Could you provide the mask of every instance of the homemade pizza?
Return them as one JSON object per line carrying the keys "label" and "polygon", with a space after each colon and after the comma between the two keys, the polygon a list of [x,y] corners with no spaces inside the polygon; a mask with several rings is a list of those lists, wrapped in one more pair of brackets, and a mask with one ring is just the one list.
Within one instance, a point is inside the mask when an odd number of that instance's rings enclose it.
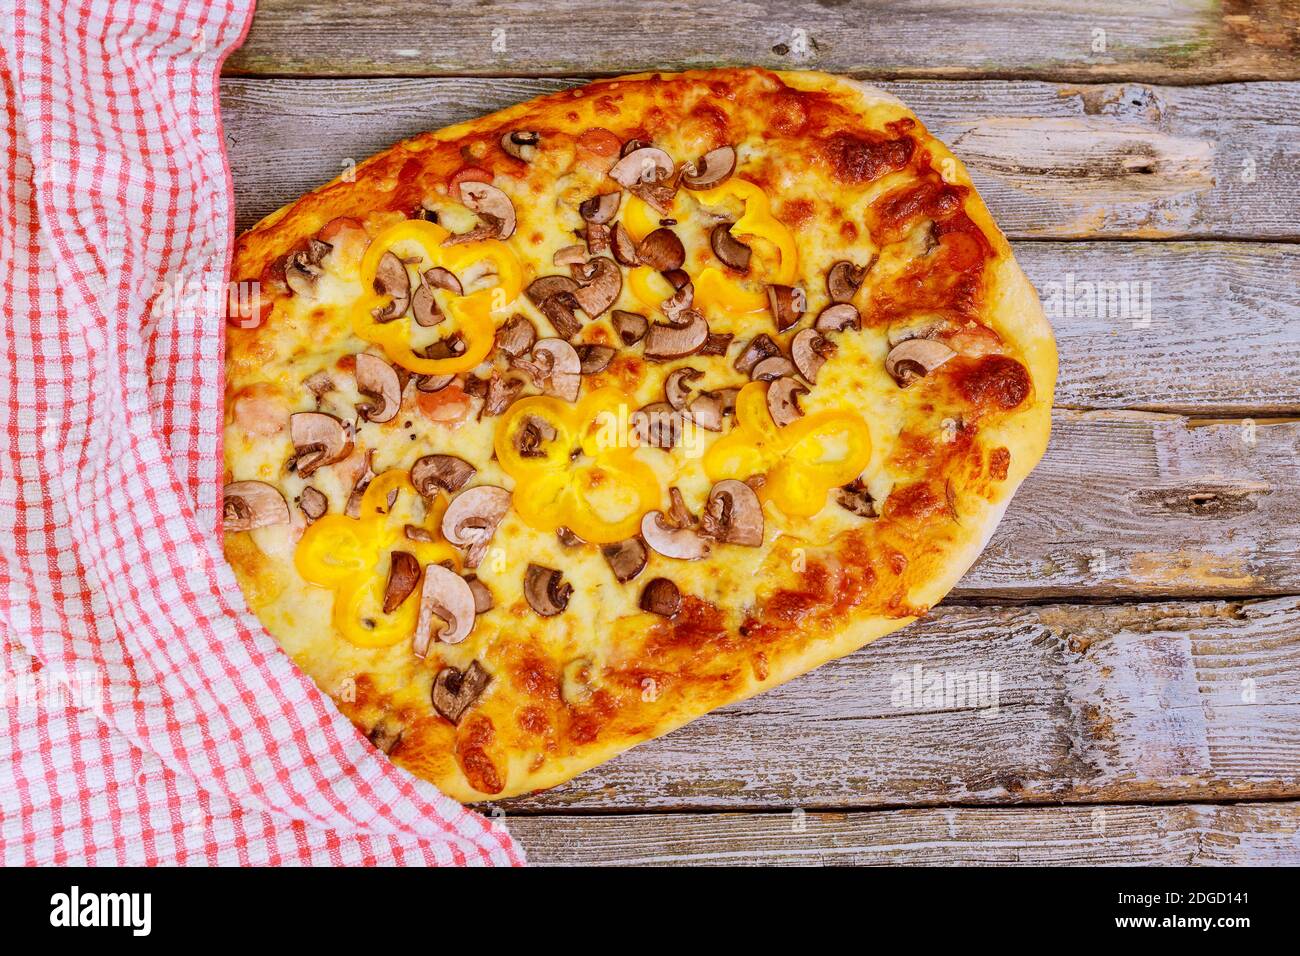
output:
{"label": "homemade pizza", "polygon": [[1056,371],[1055,344],[1037,297],[959,162],[893,95],[823,73],[728,69],[601,80],[398,144],[268,217],[237,241],[232,279],[258,291],[232,313],[227,345],[225,549],[251,608],[286,651],[390,759],[464,802],[501,798],[556,785],[636,744],[789,679],[914,621],[942,598],[981,552],[1016,488],[1045,451]]}

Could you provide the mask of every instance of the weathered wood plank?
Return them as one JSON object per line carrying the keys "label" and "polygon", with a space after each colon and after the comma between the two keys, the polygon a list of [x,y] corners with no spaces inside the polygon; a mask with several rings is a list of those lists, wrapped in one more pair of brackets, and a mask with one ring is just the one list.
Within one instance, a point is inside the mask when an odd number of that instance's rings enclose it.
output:
{"label": "weathered wood plank", "polygon": [[[925,82],[882,83],[914,107],[925,122],[967,162],[977,185],[1004,230],[1014,238],[1156,238],[1201,237],[1296,238],[1300,233],[1294,212],[1300,205],[1300,156],[1293,145],[1300,139],[1300,84],[1269,83],[1187,88],[1128,85],[1079,87],[1037,82]],[[241,229],[395,141],[581,82],[575,79],[282,80],[226,78],[221,87]]]}
{"label": "weathered wood plank", "polygon": [[1192,422],[1179,417],[1123,412],[1083,412],[1057,411],[1048,454],[1018,492],[992,541],[955,592],[958,597],[999,596],[1020,599],[1280,594],[1300,592],[1300,507],[1293,490],[1300,485],[1300,423]]}
{"label": "weathered wood plank", "polygon": [[[1042,803],[1146,802],[1300,797],[1300,598],[1263,601],[1009,608],[940,607],[928,619],[765,694],[715,712],[659,740],[648,742],[550,792],[501,804],[509,815],[573,810],[826,809]],[[952,694],[936,693],[926,683],[933,676],[954,682]]]}
{"label": "weathered wood plank", "polygon": [[1207,0],[1168,0],[1154,6],[1102,0],[1079,6],[1043,0],[979,0],[939,9],[924,0],[898,0],[887,5],[819,0],[718,0],[704,5],[655,0],[613,9],[602,0],[510,0],[464,5],[395,0],[382,4],[261,0],[246,43],[227,63],[227,72],[328,75],[509,75],[604,74],[742,63],[779,68],[811,67],[872,75],[984,77],[1027,76],[1084,80],[1101,77],[1187,82],[1300,77],[1296,60],[1300,16],[1287,0],[1218,3]]}
{"label": "weathered wood plank", "polygon": [[901,810],[822,814],[671,814],[511,817],[506,821],[534,865],[926,865],[981,866],[1049,864],[1064,865],[1295,865],[1300,862],[1300,803],[1204,805]]}

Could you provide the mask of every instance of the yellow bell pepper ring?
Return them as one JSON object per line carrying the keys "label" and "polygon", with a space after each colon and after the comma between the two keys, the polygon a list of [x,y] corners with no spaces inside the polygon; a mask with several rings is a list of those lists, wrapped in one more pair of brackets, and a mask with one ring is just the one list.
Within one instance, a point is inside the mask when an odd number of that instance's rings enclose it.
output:
{"label": "yellow bell pepper ring", "polygon": [[520,517],[536,530],[554,531],[563,526],[590,543],[607,544],[635,536],[644,513],[660,508],[661,494],[655,472],[635,457],[630,436],[631,399],[617,388],[607,387],[590,392],[576,404],[545,396],[528,397],[512,404],[497,425],[493,443],[499,464],[515,482],[512,503]]}
{"label": "yellow bell pepper ring", "polygon": [[[798,260],[797,247],[793,235],[788,228],[771,214],[768,197],[756,184],[733,176],[715,188],[694,193],[698,201],[707,206],[721,205],[728,198],[739,200],[743,206],[743,212],[730,229],[735,237],[758,237],[770,242],[779,254],[780,262],[775,272],[763,277],[766,284],[795,285],[797,276]],[[768,308],[765,291],[747,289],[729,274],[713,265],[702,271],[694,282],[696,307],[721,309],[733,313],[748,314]]]}
{"label": "yellow bell pepper ring", "polygon": [[[522,292],[522,266],[511,248],[499,240],[474,241],[450,246],[441,245],[450,233],[440,225],[422,220],[407,220],[389,227],[371,242],[362,259],[359,271],[365,292],[352,308],[353,331],[365,340],[381,346],[392,361],[417,374],[452,374],[470,369],[482,362],[491,352],[495,331],[491,313],[508,307]],[[410,321],[402,318],[387,322],[376,321],[372,311],[384,304],[386,297],[372,290],[379,262],[383,255],[399,244],[416,245],[425,260],[422,269],[440,266],[460,274],[480,263],[489,263],[496,277],[496,286],[449,299],[447,310],[464,342],[466,351],[458,355],[442,358],[428,358],[416,354],[410,344]]]}
{"label": "yellow bell pepper ring", "polygon": [[789,517],[812,517],[824,507],[828,491],[857,479],[871,460],[870,432],[863,418],[851,411],[828,411],[810,415],[780,429],[772,419],[766,403],[767,382],[753,382],[743,387],[737,398],[735,428],[712,445],[703,459],[706,472],[714,482],[727,478],[744,479],[759,473],[767,476],[758,494],[762,500],[772,502]]}
{"label": "yellow bell pepper ring", "polygon": [[380,570],[393,551],[401,550],[412,554],[421,565],[450,561],[459,567],[459,555],[451,545],[437,538],[439,511],[436,505],[429,510],[424,527],[436,538],[433,542],[407,539],[404,526],[411,523],[407,509],[396,504],[399,497],[410,503],[420,498],[404,470],[389,470],[373,479],[363,496],[357,520],[341,514],[326,514],[309,525],[295,549],[294,562],[299,574],[310,583],[334,591],[332,620],[336,630],[352,643],[366,647],[388,646],[413,635],[420,603],[409,596],[390,614],[382,612],[388,576]]}

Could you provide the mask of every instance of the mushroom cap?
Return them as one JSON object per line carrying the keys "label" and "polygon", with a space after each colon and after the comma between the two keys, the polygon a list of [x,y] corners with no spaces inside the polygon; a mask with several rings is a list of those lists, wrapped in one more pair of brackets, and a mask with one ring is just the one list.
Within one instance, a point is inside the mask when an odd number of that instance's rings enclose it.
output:
{"label": "mushroom cap", "polygon": [[634,312],[623,310],[614,310],[611,314],[611,323],[615,331],[624,345],[630,346],[644,338],[649,328],[649,323],[646,317]]}
{"label": "mushroom cap", "polygon": [[508,511],[511,503],[511,493],[503,488],[491,485],[479,485],[461,492],[454,497],[444,513],[441,526],[444,538],[455,546],[471,549],[466,566],[475,567],[482,553],[493,536],[498,525]]}
{"label": "mushroom cap", "polygon": [[644,339],[643,353],[646,358],[652,360],[664,360],[684,357],[699,351],[707,339],[709,332],[708,322],[699,311],[687,310],[678,317],[685,320],[676,324],[668,323],[653,323]]}
{"label": "mushroom cap", "polygon": [[915,338],[903,341],[890,350],[885,360],[885,370],[902,387],[906,387],[916,380],[929,374],[955,356],[955,351],[942,343],[931,339]]}
{"label": "mushroom cap", "polygon": [[865,267],[860,267],[847,260],[840,260],[834,263],[828,271],[826,278],[827,291],[832,303],[850,303],[876,260],[874,256]]}
{"label": "mushroom cap", "polygon": [[231,482],[223,488],[223,522],[225,531],[229,533],[247,531],[262,527],[288,522],[290,518],[288,505],[283,495],[276,487],[264,482],[253,480]]}
{"label": "mushroom cap", "polygon": [[731,232],[732,223],[725,222],[716,224],[710,233],[710,246],[715,256],[729,268],[742,273],[748,272],[752,251],[750,247],[736,238]]}
{"label": "mushroom cap", "polygon": [[803,415],[798,403],[799,397],[808,393],[808,388],[797,379],[787,376],[775,380],[768,386],[767,397],[768,410],[774,422],[780,427],[788,425]]}
{"label": "mushroom cap", "polygon": [[691,391],[690,384],[703,377],[703,372],[690,366],[682,366],[669,373],[664,382],[665,397],[672,408],[680,411],[686,407],[690,399]]}
{"label": "mushroom cap", "polygon": [[860,328],[860,314],[856,307],[848,303],[841,303],[829,306],[820,313],[814,323],[814,328],[820,332],[842,331],[847,328]]}
{"label": "mushroom cap", "polygon": [[726,180],[735,170],[737,163],[737,153],[733,146],[725,145],[709,151],[696,162],[683,164],[680,182],[689,189],[700,190],[711,188]]}
{"label": "mushroom cap", "polygon": [[571,271],[575,279],[582,283],[572,294],[581,309],[591,318],[597,318],[612,306],[622,291],[622,274],[617,262],[606,257],[596,257],[585,263],[571,266]]}
{"label": "mushroom cap", "polygon": [[537,378],[539,386],[547,393],[571,402],[576,401],[581,385],[581,360],[576,349],[568,341],[553,337],[539,340],[532,349],[529,363],[518,363]]}
{"label": "mushroom cap", "polygon": [[566,609],[573,587],[563,580],[562,572],[539,565],[530,563],[526,569],[524,583],[524,595],[529,605],[535,612],[544,617],[554,616]]}
{"label": "mushroom cap", "polygon": [[672,527],[665,522],[663,513],[659,511],[650,511],[642,518],[641,535],[647,545],[662,556],[683,560],[696,560],[707,556],[710,551],[710,545],[707,539],[691,527]]}
{"label": "mushroom cap", "polygon": [[722,542],[751,547],[762,546],[764,532],[764,517],[761,503],[754,489],[741,480],[725,479],[714,485],[708,497],[702,522],[705,532]]}
{"label": "mushroom cap", "polygon": [[752,381],[773,381],[782,377],[794,375],[797,370],[793,362],[783,355],[775,355],[764,359],[753,366],[750,373]]}
{"label": "mushroom cap", "polygon": [[639,603],[640,608],[644,611],[668,618],[676,617],[681,607],[681,594],[676,584],[664,577],[657,577],[648,582],[643,589]]}
{"label": "mushroom cap", "polygon": [[817,375],[835,346],[814,328],[806,328],[795,334],[791,342],[791,355],[794,366],[809,382],[815,382]]}
{"label": "mushroom cap", "polygon": [[661,226],[648,233],[637,247],[637,256],[641,263],[662,272],[680,269],[685,261],[685,249],[681,240],[671,228]]}
{"label": "mushroom cap", "polygon": [[531,321],[523,315],[515,313],[497,331],[495,341],[496,347],[511,359],[530,352],[537,340],[537,330]]}
{"label": "mushroom cap", "polygon": [[405,265],[399,257],[390,251],[384,253],[377,264],[373,286],[377,294],[390,296],[391,300],[386,304],[371,311],[377,321],[384,322],[392,321],[405,314],[411,303],[410,278]]}
{"label": "mushroom cap", "polygon": [[[440,564],[429,564],[424,569],[424,580],[413,644],[415,655],[423,659],[435,637],[443,643],[454,644],[463,642],[472,630],[476,615],[474,594],[468,582],[458,573]],[[435,631],[435,619],[441,622]]]}
{"label": "mushroom cap", "polygon": [[463,672],[453,667],[444,667],[435,678],[431,692],[431,700],[435,711],[453,724],[458,724],[465,713],[477,700],[491,682],[491,677],[475,659]]}
{"label": "mushroom cap", "polygon": [[420,494],[426,498],[433,499],[440,491],[450,494],[458,492],[473,476],[478,469],[467,461],[456,456],[445,454],[434,454],[421,457],[411,466],[410,473],[411,482]]}
{"label": "mushroom cap", "polygon": [[489,217],[496,224],[496,238],[504,240],[514,233],[516,226],[516,213],[510,198],[500,189],[488,183],[473,181],[462,181],[458,188],[462,203],[468,208],[483,217]]}
{"label": "mushroom cap", "polygon": [[648,559],[648,551],[643,541],[636,536],[621,541],[601,546],[601,553],[609,565],[617,581],[624,583],[637,577],[645,567]]}
{"label": "mushroom cap", "polygon": [[765,333],[759,333],[749,342],[737,357],[734,368],[744,374],[750,374],[755,365],[766,358],[781,355],[781,347],[771,336]]}
{"label": "mushroom cap", "polygon": [[651,146],[641,146],[627,153],[610,169],[608,175],[623,186],[629,188],[640,183],[657,183],[669,179],[672,175],[675,167],[672,158],[664,150]]}
{"label": "mushroom cap", "polygon": [[296,470],[301,477],[307,478],[320,467],[340,461],[351,453],[353,445],[351,427],[335,416],[321,412],[298,412],[290,415],[290,437],[295,450]]}
{"label": "mushroom cap", "polygon": [[355,378],[358,392],[374,400],[357,406],[358,411],[368,422],[383,423],[392,420],[400,409],[402,388],[396,371],[388,362],[368,352],[362,352],[355,356]]}
{"label": "mushroom cap", "polygon": [[384,596],[383,609],[384,614],[391,614],[412,594],[420,580],[420,565],[414,555],[405,551],[395,550],[390,553],[390,568]]}
{"label": "mushroom cap", "polygon": [[582,375],[589,375],[596,374],[607,369],[617,352],[612,346],[597,344],[585,344],[575,347],[580,361],[580,371]]}
{"label": "mushroom cap", "polygon": [[805,309],[805,297],[802,289],[785,285],[773,284],[767,286],[769,308],[778,332],[785,332],[796,324]]}
{"label": "mushroom cap", "polygon": [[586,222],[603,225],[609,223],[617,213],[621,203],[622,192],[615,191],[596,195],[582,202],[579,206],[579,213]]}
{"label": "mushroom cap", "polygon": [[526,163],[535,158],[540,140],[540,134],[534,131],[527,131],[515,130],[503,134],[499,141],[502,150],[512,157]]}
{"label": "mushroom cap", "polygon": [[621,222],[614,225],[611,235],[611,249],[614,257],[622,266],[631,267],[638,265],[636,244],[627,230]]}

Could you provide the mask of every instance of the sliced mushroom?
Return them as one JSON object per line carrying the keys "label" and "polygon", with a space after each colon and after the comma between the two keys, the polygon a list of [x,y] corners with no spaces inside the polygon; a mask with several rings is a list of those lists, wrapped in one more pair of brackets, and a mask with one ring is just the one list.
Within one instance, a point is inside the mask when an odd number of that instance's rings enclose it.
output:
{"label": "sliced mushroom", "polygon": [[393,252],[386,252],[379,259],[373,284],[376,294],[391,296],[390,302],[371,311],[376,321],[383,323],[392,321],[405,314],[411,303],[410,279],[405,264]]}
{"label": "sliced mushroom", "polygon": [[530,563],[526,569],[524,583],[524,593],[528,604],[535,612],[544,617],[554,616],[565,610],[573,590],[572,585],[564,582],[562,573],[557,570]]}
{"label": "sliced mushroom", "polygon": [[859,478],[837,490],[836,500],[839,505],[854,514],[862,517],[873,518],[878,514],[875,505],[874,499],[864,482]]}
{"label": "sliced mushroom", "polygon": [[558,433],[553,425],[540,418],[530,417],[525,420],[514,438],[513,443],[520,456],[526,458],[542,457],[544,453],[541,447],[544,442],[554,441],[557,437]]}
{"label": "sliced mushroom", "polygon": [[723,222],[716,225],[710,233],[710,246],[715,256],[729,268],[742,273],[748,272],[752,252],[751,248],[734,237],[730,231],[732,223]]}
{"label": "sliced mushroom", "polygon": [[432,501],[440,491],[449,494],[455,494],[473,477],[477,470],[473,465],[461,458],[446,454],[432,454],[417,459],[410,469],[410,479],[413,485],[422,496]]}
{"label": "sliced mushroom", "polygon": [[553,254],[553,263],[558,266],[568,266],[585,262],[587,258],[587,248],[582,243],[562,247]]}
{"label": "sliced mushroom", "polygon": [[560,293],[574,294],[579,288],[579,283],[573,278],[563,275],[547,275],[534,280],[525,290],[528,297],[534,304],[540,307],[545,301]]}
{"label": "sliced mushroom", "polygon": [[826,279],[827,290],[832,303],[849,303],[854,297],[875,261],[874,255],[866,267],[860,267],[847,260],[836,261],[828,271]]}
{"label": "sliced mushroom", "polygon": [[734,364],[735,369],[744,374],[750,374],[755,366],[763,359],[781,354],[781,348],[767,333],[761,333],[749,342],[737,358]]}
{"label": "sliced mushroom", "polygon": [[516,229],[516,215],[512,202],[504,192],[491,184],[472,181],[464,181],[459,184],[459,194],[463,204],[495,227],[495,237],[502,240],[509,238]]}
{"label": "sliced mushroom", "polygon": [[709,333],[709,326],[703,315],[697,311],[688,310],[680,314],[680,323],[656,323],[651,326],[644,340],[643,353],[646,359],[658,361],[684,357],[695,353],[704,345]]}
{"label": "sliced mushroom", "polygon": [[475,599],[470,586],[460,574],[440,564],[428,564],[424,570],[424,580],[412,649],[417,657],[424,658],[435,636],[441,643],[456,644],[463,642],[471,632],[475,618]]}
{"label": "sliced mushroom", "polygon": [[702,530],[719,541],[750,547],[762,546],[764,531],[764,518],[761,504],[755,491],[741,480],[725,479],[714,485],[707,500],[702,521]]}
{"label": "sliced mushroom", "polygon": [[586,240],[586,257],[609,257],[612,252],[612,231],[609,226],[595,223],[588,223],[584,231]]}
{"label": "sliced mushroom", "polygon": [[316,238],[308,241],[308,248],[291,254],[285,261],[284,266],[285,282],[295,295],[313,296],[315,291],[316,280],[324,273],[320,262],[333,249],[331,245]]}
{"label": "sliced mushroom", "polygon": [[613,228],[610,239],[613,256],[622,266],[633,267],[638,264],[637,255],[637,246],[630,234],[621,223],[617,223]]}
{"label": "sliced mushroom", "polygon": [[350,518],[357,519],[360,515],[360,507],[363,496],[369,485],[376,476],[373,466],[374,449],[367,451],[364,458],[364,467],[354,483],[345,506],[345,515]]}
{"label": "sliced mushroom", "polygon": [[420,565],[414,555],[405,551],[395,550],[390,553],[390,569],[385,591],[383,610],[384,614],[392,614],[415,590],[420,578]]}
{"label": "sliced mushroom", "polygon": [[586,222],[604,225],[612,221],[620,208],[622,194],[618,191],[596,195],[582,202],[578,207],[579,213]]}
{"label": "sliced mushroom", "polygon": [[[660,308],[671,323],[679,323],[683,314],[693,306],[694,288],[686,274],[680,270],[673,270],[664,275],[677,286],[674,294],[661,302]],[[676,285],[674,280],[679,277],[683,279],[680,285]]]}
{"label": "sliced mushroom", "polygon": [[722,394],[718,392],[702,392],[688,405],[687,416],[699,426],[710,431],[720,431],[722,427],[722,422],[725,412],[725,400]]}
{"label": "sliced mushroom", "polygon": [[582,283],[572,294],[580,308],[591,318],[596,318],[609,309],[617,299],[622,290],[622,276],[620,268],[614,260],[604,257],[597,257],[586,263],[572,266],[571,271],[575,279]]}
{"label": "sliced mushroom", "polygon": [[800,396],[808,394],[808,388],[792,377],[783,377],[775,380],[769,385],[767,393],[767,406],[773,420],[779,427],[787,426],[803,415],[798,403]]}
{"label": "sliced mushroom", "polygon": [[791,356],[795,367],[808,382],[814,383],[819,372],[829,356],[835,351],[836,346],[815,329],[806,328],[795,334],[791,342]]}
{"label": "sliced mushroom", "polygon": [[494,416],[502,414],[513,402],[525,384],[523,378],[515,374],[499,375],[494,372],[488,381],[481,415]]}
{"label": "sliced mushroom", "polygon": [[269,483],[253,480],[231,482],[223,488],[223,522],[225,531],[229,533],[248,531],[257,528],[289,522],[290,517],[288,505],[282,493]]}
{"label": "sliced mushroom", "polygon": [[779,378],[796,374],[797,370],[793,363],[783,355],[777,355],[761,360],[751,370],[751,378],[756,381],[773,381]]}
{"label": "sliced mushroom", "polygon": [[601,553],[609,565],[617,581],[621,583],[625,583],[637,577],[645,567],[648,559],[648,552],[645,544],[637,536],[622,541],[602,546]]}
{"label": "sliced mushroom", "polygon": [[340,461],[351,453],[353,446],[351,426],[334,416],[323,412],[301,412],[290,415],[290,433],[295,452],[293,460],[294,469],[303,479],[308,477],[321,467]]}
{"label": "sliced mushroom", "polygon": [[660,183],[670,178],[674,171],[674,163],[668,153],[661,149],[651,146],[642,146],[627,153],[610,169],[608,175],[623,186],[629,188],[641,183]]}
{"label": "sliced mushroom", "polygon": [[321,517],[328,511],[328,500],[324,494],[311,485],[304,487],[299,497],[299,506],[309,522]]}
{"label": "sliced mushroom", "polygon": [[681,607],[681,595],[677,585],[667,578],[657,577],[648,582],[643,589],[639,603],[640,608],[644,611],[668,618],[676,617]]}
{"label": "sliced mushroom", "polygon": [[495,346],[509,358],[516,358],[529,352],[537,340],[536,326],[523,315],[515,313],[496,331]]}
{"label": "sliced mushroom", "polygon": [[512,131],[503,134],[499,141],[503,151],[514,158],[526,163],[530,162],[535,158],[540,137],[536,131]]}
{"label": "sliced mushroom", "polygon": [[726,180],[734,172],[737,162],[737,154],[734,147],[727,145],[709,151],[696,162],[683,164],[680,182],[691,190],[702,190],[711,188]]}
{"label": "sliced mushroom", "polygon": [[438,306],[434,293],[434,289],[442,289],[457,295],[463,295],[463,287],[458,277],[448,269],[440,266],[429,269],[421,274],[421,285],[416,290],[412,298],[412,313],[418,325],[422,327],[432,327],[444,321],[445,317]]}
{"label": "sliced mushroom", "polygon": [[656,402],[634,411],[629,418],[629,423],[640,445],[667,450],[675,447],[681,436],[682,430],[682,415],[666,402]]}
{"label": "sliced mushroom", "polygon": [[580,344],[576,349],[580,362],[580,371],[582,375],[592,375],[605,370],[610,364],[617,351],[613,347],[599,344]]}
{"label": "sliced mushroom", "polygon": [[548,298],[540,304],[539,308],[559,337],[566,340],[575,337],[582,329],[582,323],[576,314],[579,304],[575,297],[568,293],[559,293]]}
{"label": "sliced mushroom", "polygon": [[783,285],[768,285],[767,290],[769,308],[775,322],[778,332],[785,332],[797,323],[805,308],[805,298],[801,289]]}
{"label": "sliced mushroom", "polygon": [[505,488],[489,485],[480,485],[460,492],[448,506],[442,520],[442,535],[452,544],[466,549],[466,566],[471,568],[477,567],[485,553],[497,527],[508,511],[511,503],[511,494]]}
{"label": "sliced mushroom", "polygon": [[700,355],[722,356],[726,354],[734,337],[733,333],[710,333],[700,351]]}
{"label": "sliced mushroom", "polygon": [[710,551],[709,541],[692,527],[674,527],[664,521],[664,514],[659,511],[650,511],[642,518],[641,535],[647,545],[655,551],[666,557],[684,560],[696,560],[707,556]]}
{"label": "sliced mushroom", "polygon": [[680,269],[685,260],[685,249],[679,237],[670,228],[660,227],[647,234],[637,247],[637,257],[641,263],[662,272]]}
{"label": "sliced mushroom", "polygon": [[885,363],[885,370],[896,382],[900,387],[907,387],[917,380],[929,374],[955,356],[955,351],[942,343],[931,339],[913,338],[901,342],[888,353]]}
{"label": "sliced mushroom", "polygon": [[357,410],[365,420],[375,423],[383,423],[392,420],[400,410],[402,390],[396,370],[386,361],[370,353],[360,353],[355,356],[355,379],[358,392],[371,400],[357,406]]}
{"label": "sliced mushroom", "polygon": [[515,364],[533,377],[535,384],[545,392],[571,402],[576,400],[581,386],[581,361],[576,349],[565,340],[558,338],[546,338],[537,342],[526,359],[517,360]]}
{"label": "sliced mushroom", "polygon": [[452,667],[443,668],[435,679],[432,691],[432,703],[435,710],[452,724],[458,724],[463,716],[482,694],[492,679],[475,659],[464,672]]}
{"label": "sliced mushroom", "polygon": [[672,408],[679,411],[685,408],[690,400],[691,390],[691,383],[696,381],[703,377],[703,372],[689,366],[684,366],[670,372],[664,383],[665,397]]}
{"label": "sliced mushroom", "polygon": [[640,314],[624,310],[615,310],[611,315],[611,323],[616,333],[625,346],[631,346],[645,337],[649,328],[648,320]]}
{"label": "sliced mushroom", "polygon": [[491,590],[474,574],[468,574],[464,576],[474,595],[476,615],[481,615],[492,609],[494,605],[494,600]]}
{"label": "sliced mushroom", "polygon": [[555,530],[557,538],[562,545],[567,548],[571,548],[578,547],[586,543],[583,539],[566,526],[561,526]]}
{"label": "sliced mushroom", "polygon": [[820,332],[838,332],[848,328],[859,329],[861,324],[859,310],[848,302],[829,306],[820,313],[814,323],[814,328]]}

